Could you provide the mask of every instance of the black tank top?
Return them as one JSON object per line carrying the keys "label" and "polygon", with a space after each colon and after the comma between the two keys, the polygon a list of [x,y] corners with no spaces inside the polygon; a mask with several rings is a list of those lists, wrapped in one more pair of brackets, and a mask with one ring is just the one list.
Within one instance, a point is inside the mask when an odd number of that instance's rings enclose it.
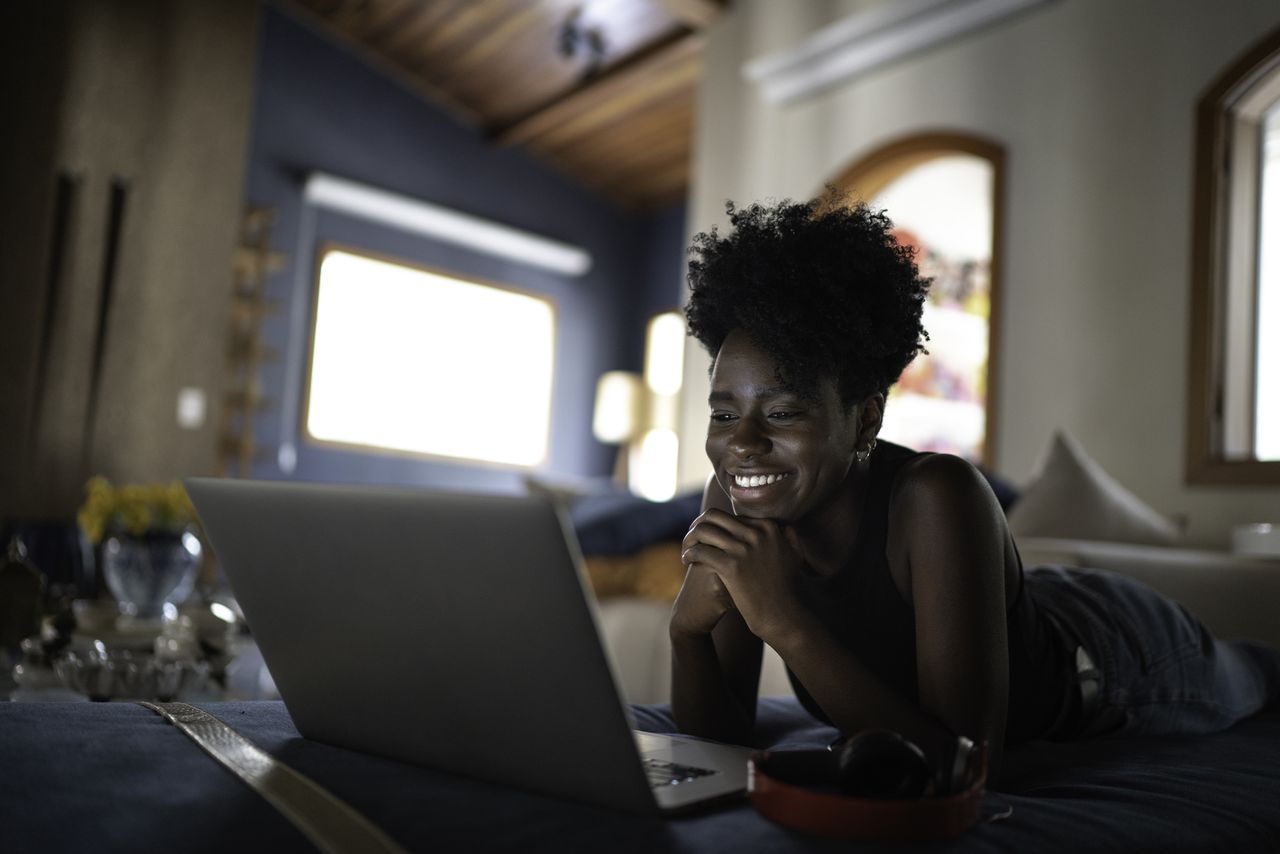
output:
{"label": "black tank top", "polygon": [[[825,626],[886,684],[918,705],[918,693],[914,610],[894,584],[886,552],[889,504],[893,486],[901,467],[922,454],[885,441],[879,443],[870,460],[867,491],[852,559],[844,569],[832,576],[805,576],[804,599]],[[1017,595],[1007,612],[1010,690],[1005,743],[1012,744],[1049,735],[1066,707],[1068,678],[1065,644],[1025,590],[1025,579],[1020,576]],[[789,667],[788,676],[799,701],[815,718],[831,722]]]}

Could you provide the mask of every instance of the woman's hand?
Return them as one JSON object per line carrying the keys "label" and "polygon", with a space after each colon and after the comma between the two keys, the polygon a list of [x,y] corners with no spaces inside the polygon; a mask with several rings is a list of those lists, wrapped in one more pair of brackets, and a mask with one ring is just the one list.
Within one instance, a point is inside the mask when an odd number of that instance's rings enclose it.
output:
{"label": "woman's hand", "polygon": [[[747,743],[755,722],[763,649],[762,641],[746,625],[722,579],[710,566],[684,557],[687,569],[685,582],[673,608],[670,629],[672,648],[671,709],[681,731],[724,742]],[[713,477],[708,479],[702,508],[730,509],[730,500]],[[681,551],[699,544],[702,535],[695,533],[704,517],[700,516],[692,525]]]}
{"label": "woman's hand", "polygon": [[751,632],[767,642],[796,625],[801,612],[795,581],[804,563],[799,542],[793,529],[783,527],[773,520],[739,517],[713,507],[697,518],[684,540],[682,559],[690,568],[686,580],[686,588],[697,572],[703,585],[723,602],[738,610]]}
{"label": "woman's hand", "polygon": [[735,609],[734,602],[719,575],[708,566],[689,557],[689,552],[697,527],[701,520],[701,515],[694,523],[683,542],[682,560],[687,570],[684,582],[673,606],[671,629],[672,635],[709,635],[725,614]]}

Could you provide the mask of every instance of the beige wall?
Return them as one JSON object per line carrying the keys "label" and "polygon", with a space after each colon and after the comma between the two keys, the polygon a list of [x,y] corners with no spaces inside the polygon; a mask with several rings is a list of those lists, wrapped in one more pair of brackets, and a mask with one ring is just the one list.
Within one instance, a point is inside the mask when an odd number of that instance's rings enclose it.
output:
{"label": "beige wall", "polygon": [[[256,0],[112,0],[54,0],[7,19],[7,41],[16,39],[13,69],[28,94],[21,108],[53,119],[14,127],[22,147],[43,153],[40,161],[4,162],[6,185],[17,188],[20,202],[7,210],[4,236],[11,249],[4,261],[6,323],[20,330],[3,350],[0,489],[0,516],[66,516],[75,510],[85,476],[100,472],[120,481],[145,481],[212,472],[216,462],[218,401],[223,381],[233,250],[237,238],[256,44]],[[33,371],[48,272],[52,188],[59,170],[77,176],[79,188],[71,219],[59,307],[53,322],[46,382],[36,390]],[[85,455],[86,412],[107,237],[108,200],[116,178],[128,185],[96,421]],[[201,429],[180,429],[175,410],[180,388],[199,387],[208,393],[209,417]],[[37,408],[39,428],[33,442],[22,435]]]}
{"label": "beige wall", "polygon": [[[933,129],[955,129],[994,138],[1008,149],[1000,385],[996,467],[1017,481],[1028,479],[1053,430],[1065,427],[1115,477],[1163,513],[1188,517],[1192,542],[1222,545],[1232,523],[1280,519],[1280,489],[1187,487],[1183,483],[1194,103],[1202,89],[1244,49],[1280,23],[1280,7],[1272,0],[1061,0],[874,72],[791,106],[768,106],[740,72],[744,61],[793,45],[810,32],[867,3],[737,1],[711,35],[700,102],[689,229],[724,223],[723,201],[811,195],[858,157],[896,137]],[[684,483],[700,482],[708,469],[699,449],[704,426],[707,358],[698,350],[687,362],[681,477]]]}

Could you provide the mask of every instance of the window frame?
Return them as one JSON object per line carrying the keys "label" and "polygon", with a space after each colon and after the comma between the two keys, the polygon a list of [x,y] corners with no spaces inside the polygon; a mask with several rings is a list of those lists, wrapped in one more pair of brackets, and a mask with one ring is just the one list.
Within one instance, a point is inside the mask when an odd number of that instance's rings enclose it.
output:
{"label": "window frame", "polygon": [[[315,251],[312,279],[309,332],[305,357],[306,365],[299,418],[301,435],[304,443],[313,447],[387,457],[444,463],[465,467],[524,472],[539,471],[545,468],[551,459],[558,387],[557,372],[559,361],[559,311],[556,302],[546,293],[502,283],[440,267],[421,263],[390,254],[366,249],[338,241],[324,241]],[[530,463],[508,462],[386,447],[379,445],[333,440],[315,436],[309,429],[309,418],[322,267],[325,256],[332,252],[340,252],[462,282],[536,299],[547,304],[551,314],[552,332],[550,401],[548,408],[547,440],[540,460]]]}
{"label": "window frame", "polygon": [[[1191,279],[1189,317],[1188,391],[1185,482],[1189,484],[1244,485],[1280,485],[1280,461],[1227,457],[1224,439],[1228,297],[1231,288],[1227,266],[1228,254],[1240,245],[1229,236],[1231,206],[1233,177],[1227,172],[1232,146],[1233,109],[1252,92],[1263,77],[1280,73],[1280,28],[1258,41],[1214,79],[1198,100],[1195,117],[1195,146],[1192,203]],[[1257,264],[1257,218],[1255,209],[1249,256],[1252,264]],[[1251,186],[1257,184],[1256,164]],[[1251,291],[1256,302],[1257,285]],[[1251,349],[1256,359],[1256,341]]]}

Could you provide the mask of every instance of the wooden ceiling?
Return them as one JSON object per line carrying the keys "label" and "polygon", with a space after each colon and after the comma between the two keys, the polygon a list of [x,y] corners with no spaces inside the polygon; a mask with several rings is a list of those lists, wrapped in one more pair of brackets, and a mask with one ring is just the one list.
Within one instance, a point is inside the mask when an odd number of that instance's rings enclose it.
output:
{"label": "wooden ceiling", "polygon": [[495,145],[521,145],[587,187],[630,209],[653,210],[683,199],[688,187],[696,90],[702,64],[703,32],[722,11],[724,0],[282,0],[383,69],[491,139]]}

